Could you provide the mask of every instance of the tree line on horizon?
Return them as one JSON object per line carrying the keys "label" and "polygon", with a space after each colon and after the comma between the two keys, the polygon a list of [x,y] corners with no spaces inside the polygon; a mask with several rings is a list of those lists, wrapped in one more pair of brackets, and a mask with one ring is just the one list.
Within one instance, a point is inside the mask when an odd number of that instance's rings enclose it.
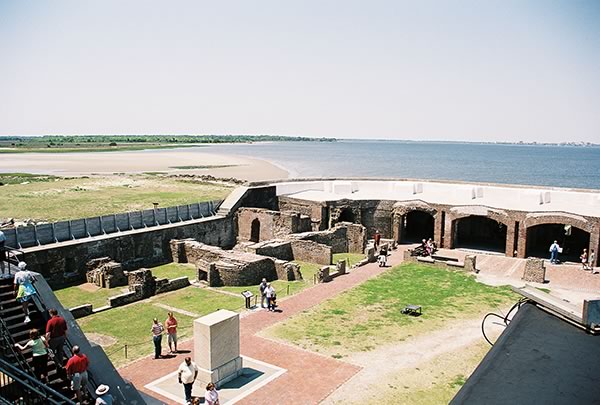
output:
{"label": "tree line on horizon", "polygon": [[45,135],[43,136],[0,136],[0,142],[5,144],[9,143],[13,146],[19,147],[52,146],[91,144],[99,144],[140,143],[170,144],[201,143],[239,143],[262,142],[279,142],[322,141],[331,142],[337,140],[334,138],[313,138],[297,136],[263,135]]}

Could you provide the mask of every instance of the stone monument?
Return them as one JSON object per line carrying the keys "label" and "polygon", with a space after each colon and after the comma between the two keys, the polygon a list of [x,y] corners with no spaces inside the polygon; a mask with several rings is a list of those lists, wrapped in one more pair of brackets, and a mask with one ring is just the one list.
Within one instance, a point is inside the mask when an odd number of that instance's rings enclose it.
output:
{"label": "stone monument", "polygon": [[198,380],[204,383],[213,382],[218,386],[238,377],[242,372],[242,359],[240,355],[240,329],[239,314],[228,310],[219,310],[194,321],[194,359],[199,369]]}

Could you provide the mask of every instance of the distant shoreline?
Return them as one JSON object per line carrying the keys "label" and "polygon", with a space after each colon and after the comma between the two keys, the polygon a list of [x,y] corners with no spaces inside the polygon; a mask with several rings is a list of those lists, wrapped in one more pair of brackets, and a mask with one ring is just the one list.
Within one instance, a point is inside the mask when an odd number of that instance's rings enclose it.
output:
{"label": "distant shoreline", "polygon": [[43,174],[59,176],[69,176],[112,175],[116,173],[126,173],[130,174],[141,173],[189,174],[210,175],[220,178],[233,178],[246,181],[258,181],[284,179],[289,177],[289,171],[281,166],[262,159],[207,152],[195,152],[184,150],[163,150],[158,154],[156,149],[146,151],[127,151],[107,153],[103,152],[99,153],[88,152],[63,154],[31,153],[5,154],[0,161],[0,173],[20,173]]}

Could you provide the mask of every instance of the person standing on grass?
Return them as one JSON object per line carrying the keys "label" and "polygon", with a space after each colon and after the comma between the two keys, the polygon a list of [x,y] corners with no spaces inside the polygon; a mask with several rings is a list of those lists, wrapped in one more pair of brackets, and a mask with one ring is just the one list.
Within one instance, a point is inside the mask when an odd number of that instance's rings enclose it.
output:
{"label": "person standing on grass", "polygon": [[29,301],[33,299],[37,292],[33,286],[35,279],[34,275],[26,269],[27,265],[24,261],[18,262],[18,271],[14,277],[14,293],[16,300],[22,304],[23,311],[25,315],[24,323],[29,323],[31,320],[29,316]]}
{"label": "person standing on grass", "polygon": [[192,362],[191,357],[186,357],[183,363],[179,366],[178,371],[178,380],[180,384],[183,384],[186,404],[192,404],[192,390],[195,379],[196,380],[198,373],[198,368],[194,362]]}
{"label": "person standing on grass", "polygon": [[153,338],[154,349],[155,354],[154,359],[158,359],[161,358],[162,347],[161,347],[163,331],[164,331],[163,325],[159,322],[157,318],[154,318],[152,327],[151,331]]}
{"label": "person standing on grass", "polygon": [[[172,312],[168,312],[168,317],[165,322],[165,326],[167,330],[167,337],[169,349],[170,353],[177,353],[177,321]],[[172,351],[172,343],[174,349]]]}
{"label": "person standing on grass", "polygon": [[49,347],[53,352],[55,356],[55,362],[58,367],[62,368],[64,364],[64,347],[67,331],[67,324],[63,317],[58,315],[58,311],[55,309],[50,309],[49,313],[51,317],[46,326],[46,340],[48,343]]}
{"label": "person standing on grass", "polygon": [[71,389],[76,393],[79,404],[83,399],[83,394],[88,382],[88,373],[89,361],[86,355],[81,353],[79,346],[73,346],[72,351],[73,355],[67,362],[65,368],[67,373],[67,377],[71,382]]}
{"label": "person standing on grass", "polygon": [[206,405],[220,405],[219,400],[219,396],[214,383],[210,382],[206,387],[205,397],[204,397]]}
{"label": "person standing on grass", "polygon": [[267,280],[264,278],[263,278],[261,284],[260,282],[259,288],[261,299],[261,308],[262,308],[266,307],[264,306],[266,298],[266,294],[265,291],[267,287]]}
{"label": "person standing on grass", "polygon": [[32,364],[35,375],[40,381],[47,383],[48,355],[48,344],[45,338],[39,334],[38,329],[31,329],[29,334],[30,340],[25,345],[15,344],[15,347],[21,351],[25,350],[28,348],[32,348],[33,359]]}

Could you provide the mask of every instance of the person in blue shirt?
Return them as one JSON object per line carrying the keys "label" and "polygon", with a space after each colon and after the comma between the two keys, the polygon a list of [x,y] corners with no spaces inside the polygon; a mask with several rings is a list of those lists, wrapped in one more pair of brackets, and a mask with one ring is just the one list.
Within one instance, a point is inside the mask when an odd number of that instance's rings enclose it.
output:
{"label": "person in blue shirt", "polygon": [[558,263],[558,255],[560,248],[556,240],[555,240],[551,246],[550,245],[549,251],[551,254],[550,258],[550,262],[556,264]]}

